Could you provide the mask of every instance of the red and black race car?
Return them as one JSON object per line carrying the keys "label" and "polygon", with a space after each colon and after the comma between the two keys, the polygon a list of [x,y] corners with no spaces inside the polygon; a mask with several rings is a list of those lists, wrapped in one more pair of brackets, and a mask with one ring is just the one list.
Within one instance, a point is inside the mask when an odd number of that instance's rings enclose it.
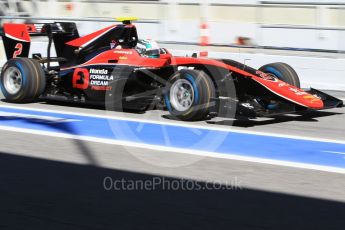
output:
{"label": "red and black race car", "polygon": [[[105,104],[114,109],[132,109],[141,110],[157,108],[167,109],[174,118],[185,120],[202,120],[214,116],[233,116],[240,114],[252,117],[261,116],[271,116],[284,113],[291,113],[309,110],[318,110],[343,106],[343,101],[314,89],[306,91],[300,89],[300,82],[297,74],[289,65],[282,63],[267,64],[259,69],[255,69],[234,60],[200,58],[195,55],[188,57],[174,57],[165,48],[153,47],[146,41],[147,48],[142,46],[145,42],[138,39],[136,27],[127,19],[121,24],[110,26],[80,38],[75,23],[67,22],[58,22],[42,24],[4,24],[2,37],[8,61],[2,68],[1,77],[1,89],[7,101],[17,103],[31,102],[39,98],[47,98],[98,104]],[[32,36],[48,36],[47,58],[37,53],[28,58],[30,45]],[[51,57],[50,52],[53,43],[58,57]]]}

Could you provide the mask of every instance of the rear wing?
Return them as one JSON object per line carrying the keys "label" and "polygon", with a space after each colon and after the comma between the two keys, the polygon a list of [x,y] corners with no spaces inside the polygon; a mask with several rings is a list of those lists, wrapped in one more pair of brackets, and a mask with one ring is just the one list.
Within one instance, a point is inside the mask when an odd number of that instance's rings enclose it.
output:
{"label": "rear wing", "polygon": [[53,23],[45,23],[25,24],[21,24],[5,23],[3,26],[2,37],[7,59],[19,57],[28,57],[30,49],[31,39],[32,36],[46,36],[49,38],[49,42],[48,46],[50,47],[52,40],[54,43],[55,47],[58,57],[63,48],[65,43],[69,41],[79,37],[79,34],[75,23],[69,22],[55,22]]}

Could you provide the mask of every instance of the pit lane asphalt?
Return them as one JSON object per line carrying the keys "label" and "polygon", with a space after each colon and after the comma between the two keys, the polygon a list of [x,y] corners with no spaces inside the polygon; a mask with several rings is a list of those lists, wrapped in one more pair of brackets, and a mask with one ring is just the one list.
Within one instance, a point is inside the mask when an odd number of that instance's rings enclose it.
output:
{"label": "pit lane asphalt", "polygon": [[[1,214],[8,221],[1,221],[2,226],[30,226],[29,222],[41,226],[48,226],[52,229],[62,227],[69,229],[110,229],[114,226],[132,226],[127,216],[141,215],[150,220],[151,226],[161,228],[186,226],[174,224],[167,225],[161,213],[150,210],[156,208],[170,209],[175,212],[166,214],[185,221],[192,220],[186,224],[191,228],[198,226],[194,221],[200,221],[200,217],[212,217],[200,223],[207,227],[216,222],[227,228],[231,226],[240,229],[250,229],[263,228],[272,229],[311,228],[315,226],[331,226],[340,230],[345,220],[340,216],[345,210],[345,175],[334,173],[248,162],[195,156],[176,153],[162,153],[158,151],[132,147],[127,147],[8,131],[1,130],[0,156],[2,164],[0,174]],[[208,122],[197,122],[192,124],[207,127],[216,127],[270,133],[339,140],[345,141],[345,107],[307,114],[303,117],[295,115],[281,116],[275,120],[269,119],[246,120],[232,122],[222,118],[217,118]],[[105,194],[102,187],[103,179],[108,176],[113,177],[115,172],[120,173],[116,178],[134,178],[162,176],[169,178],[184,178],[196,181],[207,181],[225,184],[237,180],[241,188],[235,196],[233,191],[221,195],[217,192],[197,193],[185,200],[186,194],[174,193],[165,191],[146,193],[120,193],[112,192]],[[74,106],[65,103],[37,102],[39,103],[16,105],[22,107],[104,115],[178,123],[161,117],[165,112],[151,111],[143,114],[111,112],[95,107]],[[69,217],[62,212],[70,205],[84,209],[83,214],[69,213]],[[345,98],[343,92],[332,92],[333,95]],[[131,200],[139,194],[144,194],[141,200]],[[96,177],[89,174],[90,170],[96,170]],[[117,215],[115,219],[118,223],[111,222],[112,215]],[[51,164],[62,164],[56,170]],[[310,219],[305,222],[306,213],[310,213]],[[180,162],[194,162],[185,166]],[[106,205],[107,199],[114,201]],[[1,101],[0,106],[9,104]],[[87,218],[90,213],[96,216]],[[78,182],[80,187],[74,189]],[[104,200],[98,196],[105,195]]]}

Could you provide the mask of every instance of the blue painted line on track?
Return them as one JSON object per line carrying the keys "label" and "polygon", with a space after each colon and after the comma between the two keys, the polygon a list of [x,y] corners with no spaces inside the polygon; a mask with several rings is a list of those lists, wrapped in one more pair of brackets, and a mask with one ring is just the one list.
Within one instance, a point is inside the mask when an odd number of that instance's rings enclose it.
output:
{"label": "blue painted line on track", "polygon": [[[147,144],[214,152],[225,154],[233,154],[242,156],[309,164],[336,167],[345,169],[345,155],[330,152],[336,152],[345,153],[345,144],[307,140],[252,134],[239,133],[230,131],[223,131],[194,128],[171,125],[166,125],[150,123],[93,117],[81,115],[62,114],[57,112],[45,112],[4,107],[1,106],[0,125],[4,126],[59,133],[92,137],[115,140],[128,141]],[[54,122],[47,120],[44,116],[54,117],[62,120]]]}

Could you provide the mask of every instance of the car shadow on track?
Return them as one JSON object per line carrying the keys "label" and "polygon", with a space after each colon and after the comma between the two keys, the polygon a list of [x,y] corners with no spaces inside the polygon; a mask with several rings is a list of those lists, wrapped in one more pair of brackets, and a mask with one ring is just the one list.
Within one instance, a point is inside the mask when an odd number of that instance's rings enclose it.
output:
{"label": "car shadow on track", "polygon": [[[25,123],[29,125],[38,125],[44,128],[43,129],[43,130],[47,129],[56,133],[66,134],[71,135],[79,135],[78,130],[69,124],[68,120],[61,120],[53,121],[41,118],[35,118],[15,116],[6,116],[2,115],[1,117],[0,115],[0,121],[13,121]],[[97,159],[87,146],[84,141],[77,139],[72,139],[73,142],[78,148],[85,158],[87,162],[91,165],[97,165],[99,164]]]}
{"label": "car shadow on track", "polygon": [[[165,177],[119,170],[100,168],[95,166],[74,164],[13,155],[0,152],[0,229],[56,229],[60,230],[89,229],[182,229],[293,229],[343,229],[344,223],[345,203],[296,196],[255,190],[246,188],[228,189],[220,189],[200,190],[177,187],[175,182],[175,189],[167,189],[168,184],[172,185],[178,178]],[[122,189],[128,186],[130,181],[138,182],[153,181],[158,179],[164,182],[166,187],[160,185],[150,189]],[[105,178],[109,178],[113,181],[127,181],[125,186],[118,185],[119,190],[109,189],[112,183],[105,183]],[[206,183],[199,181],[190,181],[190,183],[198,184],[205,187]]]}
{"label": "car shadow on track", "polygon": [[317,118],[326,117],[330,116],[343,115],[343,113],[336,112],[320,111],[313,111],[311,112],[307,112],[302,114],[288,115],[284,115],[276,116],[269,118],[265,118],[264,120],[256,119],[251,119],[244,117],[236,117],[235,119],[229,120],[223,119],[225,120],[217,121],[207,121],[208,124],[222,125],[227,126],[244,127],[244,128],[257,126],[261,126],[281,123],[294,121],[309,122],[318,122]]}

